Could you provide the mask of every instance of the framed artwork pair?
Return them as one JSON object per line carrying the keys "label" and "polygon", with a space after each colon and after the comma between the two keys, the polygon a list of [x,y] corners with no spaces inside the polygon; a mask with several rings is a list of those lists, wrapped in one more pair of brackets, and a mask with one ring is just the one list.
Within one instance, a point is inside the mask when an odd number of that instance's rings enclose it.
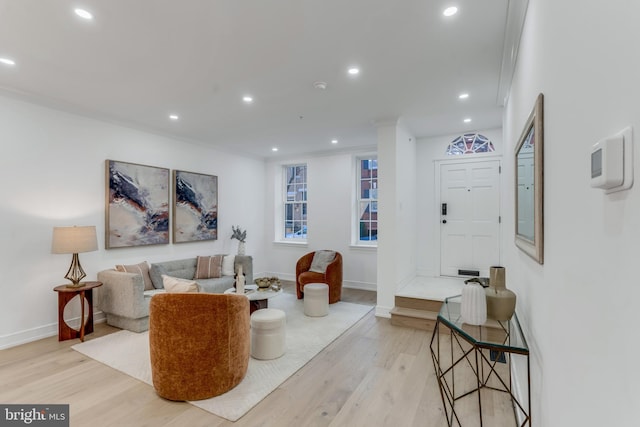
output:
{"label": "framed artwork pair", "polygon": [[[169,243],[171,227],[173,243],[181,243],[217,239],[218,193],[218,181],[217,176],[177,170],[173,170],[171,174],[169,169],[111,160],[106,160],[106,186],[105,245],[106,249]],[[170,189],[173,195],[170,206]]]}

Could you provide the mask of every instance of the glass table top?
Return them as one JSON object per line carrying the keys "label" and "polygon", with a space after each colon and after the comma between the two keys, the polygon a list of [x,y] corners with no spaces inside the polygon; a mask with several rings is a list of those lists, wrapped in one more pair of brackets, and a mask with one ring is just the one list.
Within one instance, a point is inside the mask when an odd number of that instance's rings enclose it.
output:
{"label": "glass table top", "polygon": [[[276,290],[270,289],[272,288],[262,289],[258,288],[257,285],[245,285],[245,295],[250,301],[261,300],[265,300],[274,297],[283,293],[283,289]],[[225,289],[224,293],[236,293],[236,288],[230,288],[226,290]]]}
{"label": "glass table top", "polygon": [[525,354],[529,354],[529,350],[526,340],[522,331],[516,314],[508,321],[497,321],[489,318],[483,325],[476,326],[464,323],[461,316],[461,295],[446,298],[442,306],[438,315],[438,320],[444,323],[452,329],[462,335],[469,341],[481,347],[500,349],[510,352]]}

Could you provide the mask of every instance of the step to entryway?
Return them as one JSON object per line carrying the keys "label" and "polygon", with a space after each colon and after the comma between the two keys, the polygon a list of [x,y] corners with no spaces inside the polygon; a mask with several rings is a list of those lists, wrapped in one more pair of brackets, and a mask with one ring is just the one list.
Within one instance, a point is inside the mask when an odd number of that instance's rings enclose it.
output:
{"label": "step to entryway", "polygon": [[464,279],[460,278],[442,277],[430,277],[418,276],[408,284],[398,291],[395,297],[395,306],[390,312],[392,325],[410,327],[430,331],[434,329],[437,317],[443,302],[446,298],[461,294],[462,288],[464,284]]}
{"label": "step to entryway", "polygon": [[391,311],[391,324],[397,326],[409,327],[422,330],[433,331],[439,311],[443,301],[439,301],[401,296],[395,296],[395,306]]}

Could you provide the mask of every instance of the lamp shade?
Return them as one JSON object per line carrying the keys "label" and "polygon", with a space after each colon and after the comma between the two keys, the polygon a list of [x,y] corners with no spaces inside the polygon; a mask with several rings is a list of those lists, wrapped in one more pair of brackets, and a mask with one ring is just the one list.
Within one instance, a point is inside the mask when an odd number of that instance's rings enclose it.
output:
{"label": "lamp shade", "polygon": [[77,253],[96,251],[98,248],[96,230],[95,226],[74,226],[72,227],[54,227],[53,231],[52,248],[52,253],[58,254]]}

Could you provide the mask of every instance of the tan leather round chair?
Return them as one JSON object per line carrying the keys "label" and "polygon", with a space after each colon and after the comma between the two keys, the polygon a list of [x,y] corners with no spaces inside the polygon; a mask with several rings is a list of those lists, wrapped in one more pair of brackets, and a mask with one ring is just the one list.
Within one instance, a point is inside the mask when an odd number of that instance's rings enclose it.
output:
{"label": "tan leather round chair", "polygon": [[149,334],[150,355],[153,386],[161,397],[176,401],[205,399],[222,394],[238,385],[245,376],[248,368],[250,345],[250,332],[249,301],[244,295],[192,293],[167,293],[154,295],[150,301]]}
{"label": "tan leather round chair", "polygon": [[323,272],[310,271],[315,251],[306,254],[297,261],[296,268],[296,284],[297,298],[302,299],[304,295],[304,285],[311,283],[326,283],[329,287],[329,304],[337,303],[341,298],[343,271],[342,257],[339,252],[335,252],[335,258],[326,266],[326,270]]}

